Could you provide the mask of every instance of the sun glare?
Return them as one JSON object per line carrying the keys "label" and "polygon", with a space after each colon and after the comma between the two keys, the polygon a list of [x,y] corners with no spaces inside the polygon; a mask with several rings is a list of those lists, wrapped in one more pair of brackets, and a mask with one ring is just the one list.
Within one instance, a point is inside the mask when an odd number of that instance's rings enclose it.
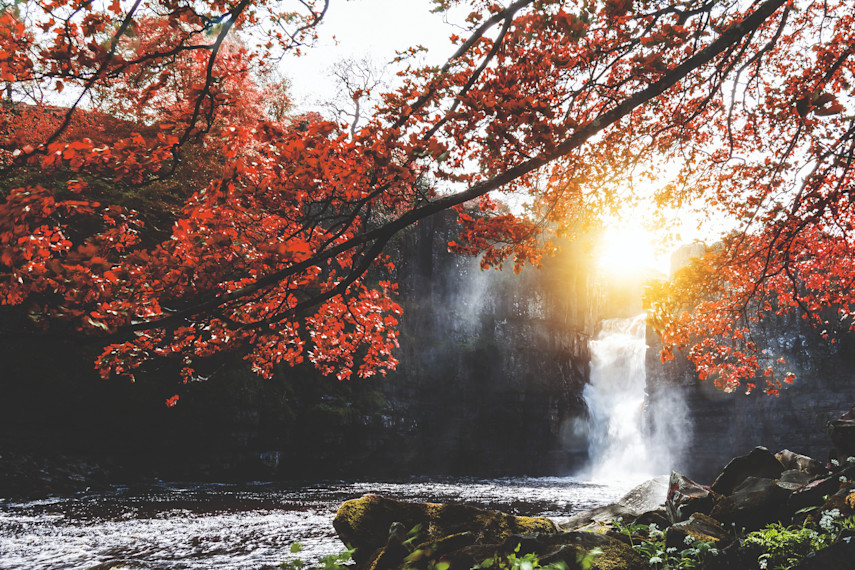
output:
{"label": "sun glare", "polygon": [[598,249],[598,265],[601,270],[615,275],[628,276],[639,274],[645,270],[652,269],[663,271],[662,264],[653,245],[653,236],[648,232],[640,228],[609,228],[600,238]]}

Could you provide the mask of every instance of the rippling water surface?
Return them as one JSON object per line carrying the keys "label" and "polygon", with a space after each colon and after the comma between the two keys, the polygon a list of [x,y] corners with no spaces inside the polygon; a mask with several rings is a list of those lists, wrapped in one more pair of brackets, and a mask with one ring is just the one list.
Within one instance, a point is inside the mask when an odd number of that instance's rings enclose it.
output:
{"label": "rippling water surface", "polygon": [[560,522],[574,513],[617,500],[632,485],[619,483],[599,484],[567,478],[505,478],[497,479],[414,480],[405,482],[332,482],[321,484],[298,484],[260,483],[239,485],[167,484],[141,488],[118,487],[111,492],[22,502],[0,500],[0,567],[5,570],[30,569],[107,569],[115,566],[129,569],[253,569],[274,568],[291,557],[290,544],[300,542],[304,548],[298,557],[308,562],[344,550],[332,527],[332,520],[340,503],[370,492],[411,501],[456,502],[523,515],[544,515]]}

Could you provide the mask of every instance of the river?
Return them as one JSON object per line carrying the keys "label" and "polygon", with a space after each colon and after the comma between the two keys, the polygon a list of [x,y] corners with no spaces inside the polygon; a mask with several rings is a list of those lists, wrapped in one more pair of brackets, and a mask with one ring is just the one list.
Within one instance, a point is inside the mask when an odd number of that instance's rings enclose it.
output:
{"label": "river", "polygon": [[5,570],[64,569],[106,570],[117,566],[127,570],[182,569],[254,570],[278,567],[279,563],[294,557],[289,547],[297,541],[304,547],[298,558],[310,563],[344,548],[332,529],[333,516],[341,503],[369,492],[411,501],[458,502],[520,515],[544,515],[559,522],[577,512],[612,502],[622,496],[633,484],[628,482],[593,483],[570,478],[548,478],[454,479],[415,479],[402,482],[330,482],[319,484],[254,483],[237,485],[223,484],[160,484],[143,487],[116,487],[107,492],[85,493],[70,497],[23,501],[0,499],[0,568]]}

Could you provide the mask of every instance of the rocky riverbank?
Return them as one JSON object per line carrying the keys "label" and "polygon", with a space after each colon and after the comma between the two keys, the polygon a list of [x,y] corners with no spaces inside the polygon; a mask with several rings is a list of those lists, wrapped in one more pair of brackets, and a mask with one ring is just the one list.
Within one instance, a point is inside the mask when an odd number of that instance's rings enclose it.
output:
{"label": "rocky riverbank", "polygon": [[758,569],[851,570],[855,556],[855,422],[855,406],[847,414],[828,424],[834,458],[827,464],[785,449],[775,454],[762,446],[729,462],[709,486],[698,483],[677,472],[643,483],[616,503],[576,515],[559,526],[547,518],[521,517],[459,505],[402,502],[371,494],[342,504],[333,524],[360,570],[488,568],[546,568],[630,570],[646,568]]}

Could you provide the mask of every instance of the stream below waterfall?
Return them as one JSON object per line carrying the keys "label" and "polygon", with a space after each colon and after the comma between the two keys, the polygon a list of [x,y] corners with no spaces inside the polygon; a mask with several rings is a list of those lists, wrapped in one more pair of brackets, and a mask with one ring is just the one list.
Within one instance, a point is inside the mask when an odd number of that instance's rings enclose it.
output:
{"label": "stream below waterfall", "polygon": [[486,479],[458,478],[436,480],[418,479],[402,482],[335,482],[319,484],[258,483],[237,485],[221,484],[161,484],[139,488],[115,487],[112,491],[62,498],[22,501],[0,499],[0,567],[5,570],[56,569],[184,569],[253,570],[278,567],[279,563],[294,557],[290,552],[291,543],[300,542],[304,550],[297,556],[307,563],[344,550],[331,525],[340,503],[370,492],[409,501],[456,502],[517,514],[548,516],[557,522],[583,510],[613,502],[630,489],[634,482],[595,483],[565,477]]}

